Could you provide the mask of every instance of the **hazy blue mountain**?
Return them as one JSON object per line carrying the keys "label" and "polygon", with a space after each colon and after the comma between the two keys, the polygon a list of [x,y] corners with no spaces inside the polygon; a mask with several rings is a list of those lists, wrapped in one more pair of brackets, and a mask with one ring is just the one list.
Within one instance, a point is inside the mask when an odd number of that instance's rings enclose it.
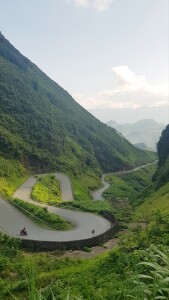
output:
{"label": "hazy blue mountain", "polygon": [[146,107],[136,108],[138,109],[126,108],[122,109],[104,108],[88,109],[93,115],[94,116],[100,120],[105,123],[111,120],[115,121],[121,124],[126,123],[132,123],[136,122],[141,119],[140,118],[144,117],[144,119],[153,119],[160,123],[164,123],[167,124],[169,120],[168,119],[168,110],[166,106],[162,107],[148,107],[144,106]]}
{"label": "hazy blue mountain", "polygon": [[131,124],[127,123],[123,124],[118,124],[117,122],[111,121],[107,122],[107,125],[114,128],[118,131],[133,144],[138,147],[145,150],[146,149],[157,151],[156,145],[161,135],[162,131],[165,127],[165,124],[156,122],[155,120],[149,119],[144,119]]}
{"label": "hazy blue mountain", "polygon": [[140,149],[145,150],[150,150],[150,148],[144,143],[138,143],[134,144],[134,146]]}

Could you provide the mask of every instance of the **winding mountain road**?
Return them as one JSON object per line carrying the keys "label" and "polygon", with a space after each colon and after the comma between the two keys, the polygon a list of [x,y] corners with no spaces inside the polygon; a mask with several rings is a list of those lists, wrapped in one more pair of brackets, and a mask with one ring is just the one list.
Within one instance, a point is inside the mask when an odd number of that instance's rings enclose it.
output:
{"label": "winding mountain road", "polygon": [[[39,226],[34,223],[28,218],[8,202],[1,198],[0,199],[0,231],[1,231],[11,236],[21,238],[19,234],[20,231],[24,226],[28,232],[28,236],[22,237],[22,239],[26,239],[42,241],[55,241],[59,242],[68,241],[73,241],[87,239],[92,237],[92,230],[95,230],[95,237],[105,232],[111,228],[111,223],[104,218],[94,214],[82,212],[73,211],[52,206],[46,206],[46,205],[34,202],[30,197],[31,191],[33,187],[36,182],[36,178],[32,176],[14,193],[13,196],[27,202],[42,206],[43,207],[47,207],[49,212],[55,213],[63,217],[67,220],[74,224],[74,228],[68,231],[59,231],[46,229]],[[64,201],[73,200],[73,196],[71,184],[69,179],[66,175],[58,173],[53,173],[60,182],[62,198]],[[102,177],[102,181],[103,187],[92,193],[93,199],[96,200],[103,200],[102,193],[110,186],[105,180],[106,173]],[[139,169],[146,167],[148,165],[145,165],[129,171],[125,171],[114,173],[115,174],[121,175],[125,173],[130,173]],[[38,176],[44,176],[43,174]],[[153,163],[147,164],[149,165]]]}
{"label": "winding mountain road", "polygon": [[[111,228],[111,223],[107,220],[97,215],[89,213],[73,211],[65,209],[58,208],[53,206],[48,206],[34,202],[30,197],[31,190],[37,180],[32,176],[14,193],[14,197],[20,198],[24,201],[38,205],[47,207],[49,212],[55,213],[63,217],[74,224],[74,228],[68,231],[58,231],[46,229],[39,226],[34,223],[28,218],[14,207],[0,197],[0,230],[9,235],[15,237],[20,237],[19,232],[24,226],[28,232],[28,236],[22,237],[22,238],[26,239],[44,241],[66,241],[81,240],[93,237],[92,236],[92,230],[95,229],[95,236],[99,235],[105,232]],[[71,185],[69,178],[63,174],[55,173],[54,175],[58,178],[61,183],[61,189],[63,200],[73,200],[73,197]]]}
{"label": "winding mountain road", "polygon": [[156,161],[149,163],[148,164],[137,167],[131,170],[128,170],[116,172],[113,173],[103,174],[101,180],[103,185],[104,186],[95,191],[91,193],[92,196],[94,201],[105,200],[103,196],[102,196],[104,191],[110,186],[108,182],[105,181],[105,176],[110,174],[114,175],[118,175],[129,174],[143,168],[145,168],[150,165],[155,164],[157,163],[157,159]]}
{"label": "winding mountain road", "polygon": [[103,200],[104,200],[104,197],[102,196],[104,191],[110,186],[108,182],[105,181],[105,176],[108,174],[103,174],[101,180],[103,187],[102,187],[97,190],[92,192],[91,194],[93,198],[94,201]]}

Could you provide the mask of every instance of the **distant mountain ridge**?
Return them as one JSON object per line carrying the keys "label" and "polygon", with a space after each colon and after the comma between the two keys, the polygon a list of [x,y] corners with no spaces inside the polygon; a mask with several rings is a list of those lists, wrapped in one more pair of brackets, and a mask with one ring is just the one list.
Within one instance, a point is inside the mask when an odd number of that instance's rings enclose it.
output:
{"label": "distant mountain ridge", "polygon": [[48,169],[69,172],[75,175],[87,172],[94,172],[98,174],[102,171],[107,172],[121,169],[122,167],[131,168],[136,165],[143,164],[152,159],[151,155],[134,147],[125,139],[119,136],[115,131],[99,121],[84,109],[62,88],[45,74],[35,65],[25,57],[8,42],[2,34],[0,34],[0,155],[6,159],[15,159],[21,162],[22,164],[35,169],[44,170]]}
{"label": "distant mountain ridge", "polygon": [[141,119],[139,118],[149,119],[153,119],[157,121],[159,123],[163,123],[167,124],[168,122],[168,111],[166,106],[153,107],[149,107],[145,106],[133,109],[133,108],[119,108],[104,107],[102,106],[101,108],[89,109],[87,110],[90,112],[97,118],[103,122],[106,123],[110,120],[116,121],[116,122],[120,124],[129,123],[134,123]]}
{"label": "distant mountain ridge", "polygon": [[131,124],[127,123],[123,124],[118,124],[117,122],[111,121],[107,122],[107,125],[113,128],[114,128],[122,134],[127,139],[133,144],[142,149],[147,149],[155,151],[157,151],[157,150],[156,146],[161,135],[162,130],[164,129],[166,125],[162,123],[159,123],[154,120],[150,119],[144,119]]}

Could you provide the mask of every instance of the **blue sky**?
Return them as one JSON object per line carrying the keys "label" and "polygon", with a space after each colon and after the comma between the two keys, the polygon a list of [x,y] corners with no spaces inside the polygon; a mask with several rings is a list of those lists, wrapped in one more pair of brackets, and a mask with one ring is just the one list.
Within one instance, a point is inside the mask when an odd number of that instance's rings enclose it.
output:
{"label": "blue sky", "polygon": [[169,28],[168,11],[168,0],[38,0],[31,0],[27,1],[19,0],[0,0],[0,30],[11,43],[26,56],[35,63],[50,77],[64,88],[82,105],[87,109],[100,110],[104,109],[119,110],[129,109],[134,110],[144,107],[152,108],[163,107],[168,109],[169,54],[168,43]]}

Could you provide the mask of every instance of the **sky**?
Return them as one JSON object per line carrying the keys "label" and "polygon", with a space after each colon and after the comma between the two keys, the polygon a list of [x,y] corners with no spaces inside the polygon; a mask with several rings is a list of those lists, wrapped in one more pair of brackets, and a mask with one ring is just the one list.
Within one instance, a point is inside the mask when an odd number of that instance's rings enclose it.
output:
{"label": "sky", "polygon": [[114,120],[120,123],[131,122],[145,118],[153,118],[160,122],[169,123],[169,0],[35,0],[24,1],[20,0],[0,0],[0,29],[3,35],[23,54],[36,64],[50,77],[70,93],[74,98],[78,102],[102,121]]}

